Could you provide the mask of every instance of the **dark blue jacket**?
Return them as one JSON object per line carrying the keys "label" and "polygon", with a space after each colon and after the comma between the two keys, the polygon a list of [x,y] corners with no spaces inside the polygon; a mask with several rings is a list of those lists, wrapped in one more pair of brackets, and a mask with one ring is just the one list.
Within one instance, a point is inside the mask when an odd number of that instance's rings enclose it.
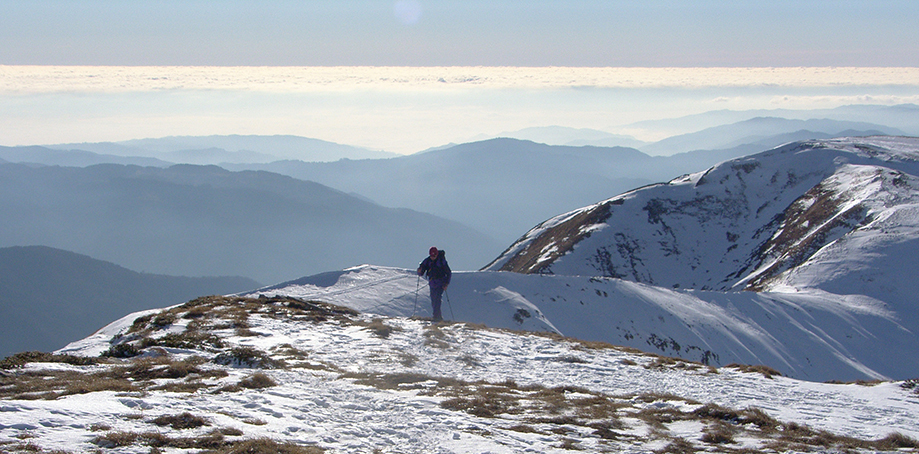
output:
{"label": "dark blue jacket", "polygon": [[426,275],[431,285],[438,285],[442,286],[450,283],[452,276],[452,272],[445,258],[445,253],[443,250],[439,250],[437,259],[433,260],[429,257],[425,258],[421,263],[419,267],[419,275]]}

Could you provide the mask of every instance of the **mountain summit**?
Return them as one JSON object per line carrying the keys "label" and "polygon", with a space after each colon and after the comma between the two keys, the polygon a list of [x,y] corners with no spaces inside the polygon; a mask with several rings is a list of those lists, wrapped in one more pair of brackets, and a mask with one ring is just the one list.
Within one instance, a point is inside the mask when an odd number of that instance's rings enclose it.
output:
{"label": "mountain summit", "polygon": [[641,188],[547,220],[528,232],[485,269],[525,273],[606,276],[671,288],[724,291],[816,288],[835,293],[859,293],[885,300],[906,298],[919,290],[911,276],[919,249],[919,191],[919,139],[875,137],[810,141],[791,144],[748,157],[727,161],[699,173],[682,176],[669,182]]}

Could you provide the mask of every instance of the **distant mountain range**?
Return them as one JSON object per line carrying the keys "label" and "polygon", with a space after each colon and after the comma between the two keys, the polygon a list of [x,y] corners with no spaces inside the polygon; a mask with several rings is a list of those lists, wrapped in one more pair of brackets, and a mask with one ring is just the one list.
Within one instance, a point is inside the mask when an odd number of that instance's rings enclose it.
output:
{"label": "distant mountain range", "polygon": [[[502,134],[537,141],[498,139],[441,147],[405,157],[292,136],[232,136],[174,137],[94,144],[66,144],[43,147],[0,147],[0,159],[12,162],[47,165],[85,166],[103,163],[164,167],[177,163],[216,164],[233,171],[263,170],[319,183],[383,206],[421,211],[467,225],[505,244],[516,239],[520,232],[561,211],[594,202],[638,186],[669,180],[676,175],[697,171],[724,160],[755,153],[790,141],[883,134],[901,135],[908,131],[869,122],[826,119],[799,120],[770,117],[752,117],[741,121],[670,138],[649,145],[598,130],[555,127],[531,128]],[[898,112],[902,118],[898,124],[919,118],[919,106],[856,106],[815,112],[840,117],[862,113],[868,118],[892,119]],[[721,112],[712,112],[704,118],[742,118],[761,112]],[[639,145],[644,152],[639,153],[635,148],[599,146],[616,143]],[[776,111],[802,116],[804,112]],[[546,146],[551,143],[577,144],[561,146]],[[488,262],[491,253],[477,258]],[[476,246],[459,245],[465,250]]]}
{"label": "distant mountain range", "polygon": [[[459,145],[391,159],[313,163],[286,161],[260,165],[227,165],[231,170],[253,169],[269,171],[323,184],[346,192],[361,194],[385,206],[407,207],[461,222],[504,242],[513,241],[522,232],[556,213],[607,198],[610,193],[623,192],[639,186],[668,180],[677,175],[698,171],[722,161],[757,152],[792,140],[835,137],[835,134],[794,129],[801,126],[846,133],[850,136],[872,135],[881,132],[874,130],[858,131],[844,129],[858,125],[830,121],[809,123],[774,119],[755,119],[717,131],[702,131],[693,143],[707,143],[731,148],[699,150],[667,156],[650,156],[635,149],[622,147],[554,146],[513,139],[495,139]],[[789,130],[793,132],[766,137],[752,133],[771,129],[778,131]],[[750,139],[751,143],[744,143],[739,137]]]}
{"label": "distant mountain range", "polygon": [[[378,159],[397,156],[397,154],[340,144],[314,139],[288,135],[263,136],[243,135],[217,135],[213,136],[180,136],[150,139],[137,139],[118,142],[59,144],[44,147],[61,151],[86,152],[121,157],[141,157],[154,158],[166,165],[180,163],[204,165],[218,165],[224,163],[265,163],[279,160],[326,161],[335,161],[341,159]],[[108,162],[145,165],[137,162]]]}
{"label": "distant mountain range", "polygon": [[[784,109],[756,110],[719,110],[669,119],[643,121],[623,126],[622,129],[631,131],[635,134],[650,133],[657,137],[674,137],[731,124],[740,123],[757,118],[779,118],[789,120],[831,120],[839,122],[869,123],[875,125],[884,125],[884,129],[890,128],[903,131],[906,135],[919,136],[919,105],[913,104],[889,105],[867,105],[850,105],[829,109],[798,110]],[[666,150],[665,154],[690,150]],[[770,134],[781,134],[783,131],[774,131]],[[839,131],[849,128],[835,128]],[[827,134],[832,131],[819,131]],[[702,148],[713,148],[711,145]],[[792,132],[787,130],[783,133]]]}
{"label": "distant mountain range", "polygon": [[267,172],[232,172],[216,166],[178,165],[164,168],[104,164],[81,168],[0,164],[0,211],[5,219],[0,225],[0,246],[43,245],[80,253],[139,271],[186,276],[217,275],[245,276],[264,283],[277,282],[304,274],[372,262],[411,266],[423,259],[429,246],[436,245],[452,252],[453,262],[460,267],[476,267],[502,247],[496,241],[461,224],[407,209],[386,208],[321,185]]}
{"label": "distant mountain range", "polygon": [[112,320],[133,312],[178,304],[201,295],[227,294],[256,288],[258,284],[250,279],[238,277],[214,277],[194,278],[138,273],[116,265],[71,252],[40,246],[0,248],[0,358],[22,351],[51,351],[89,335]]}
{"label": "distant mountain range", "polygon": [[547,126],[545,127],[532,127],[514,131],[506,131],[493,136],[480,136],[476,141],[487,140],[493,138],[511,138],[536,142],[550,145],[573,146],[622,147],[640,148],[648,143],[627,135],[616,134],[589,128],[575,128],[556,126]]}
{"label": "distant mountain range", "polygon": [[825,119],[795,120],[773,117],[757,117],[745,121],[709,128],[697,132],[675,136],[640,147],[643,152],[653,155],[667,155],[698,150],[715,150],[730,149],[743,146],[756,147],[759,151],[793,141],[847,136],[868,135],[906,135],[902,130],[872,123],[831,120]]}

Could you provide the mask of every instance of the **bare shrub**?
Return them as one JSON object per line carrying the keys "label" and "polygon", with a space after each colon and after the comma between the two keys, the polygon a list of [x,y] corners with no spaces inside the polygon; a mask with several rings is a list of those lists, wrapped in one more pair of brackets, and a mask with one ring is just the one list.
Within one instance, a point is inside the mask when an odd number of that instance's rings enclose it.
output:
{"label": "bare shrub", "polygon": [[59,393],[57,397],[65,395],[82,394],[105,391],[124,392],[137,391],[135,385],[126,380],[103,377],[92,375],[81,374],[81,379],[74,380],[69,382],[64,390]]}
{"label": "bare shrub", "polygon": [[399,352],[399,362],[405,367],[412,367],[419,361],[419,357],[413,354],[404,352]]}
{"label": "bare shrub", "polygon": [[235,428],[219,428],[218,432],[226,436],[241,436],[244,434],[243,431]]}
{"label": "bare shrub", "polygon": [[711,444],[719,444],[734,443],[735,428],[721,421],[717,421],[716,423],[709,426],[704,429],[701,439],[704,442]]}
{"label": "bare shrub", "polygon": [[273,359],[266,353],[260,350],[250,347],[235,347],[228,352],[224,352],[217,355],[212,361],[217,364],[226,365],[237,367],[269,369],[282,368],[286,366],[283,361]]}
{"label": "bare shrub", "polygon": [[208,388],[212,386],[203,382],[195,380],[197,381],[183,381],[179,382],[171,381],[167,383],[149,388],[152,391],[162,391],[178,393],[194,393],[203,388]]}
{"label": "bare shrub", "polygon": [[27,400],[45,399],[52,400],[67,395],[88,393],[98,391],[106,391],[127,392],[137,390],[132,383],[126,380],[109,378],[102,373],[89,374],[76,370],[49,370],[45,371],[31,371],[9,377],[0,377],[0,397]]}
{"label": "bare shrub", "polygon": [[699,404],[699,402],[671,393],[651,392],[646,392],[636,395],[630,395],[620,396],[624,399],[633,399],[640,402],[650,403],[660,401],[675,401],[684,402],[692,404]]}
{"label": "bare shrub", "polygon": [[441,402],[441,406],[446,409],[458,411],[463,411],[478,417],[493,418],[500,414],[508,413],[512,405],[509,401],[499,398],[505,396],[497,396],[479,395],[481,396],[452,398]]}
{"label": "bare shrub", "polygon": [[449,347],[450,349],[450,344],[440,339],[435,338],[427,337],[424,342],[424,346],[447,350]]}
{"label": "bare shrub", "polygon": [[167,437],[156,433],[140,433],[132,432],[118,431],[116,432],[110,432],[96,437],[92,439],[92,443],[100,447],[109,449],[114,448],[130,446],[136,444],[145,444],[153,446],[165,446]]}
{"label": "bare shrub", "polygon": [[693,411],[694,415],[700,418],[724,421],[729,421],[735,423],[739,423],[741,419],[740,415],[738,411],[720,406],[720,405],[709,403]]}
{"label": "bare shrub", "polygon": [[522,433],[540,433],[540,431],[529,425],[522,424],[518,424],[507,428],[509,430]]}
{"label": "bare shrub", "polygon": [[226,392],[231,393],[240,392],[244,389],[237,384],[229,384],[224,386],[223,386],[218,389],[214,391],[214,394],[218,394]]}
{"label": "bare shrub", "polygon": [[616,440],[625,436],[617,432],[613,429],[624,429],[625,425],[621,421],[615,420],[609,420],[611,421],[594,422],[587,426],[596,430],[592,434],[604,440]]}
{"label": "bare shrub", "polygon": [[193,330],[187,331],[180,333],[170,333],[157,338],[146,337],[140,341],[140,347],[145,348],[155,346],[170,348],[194,350],[204,350],[208,351],[223,348],[225,343],[221,338],[215,335]]}
{"label": "bare shrub", "polygon": [[740,371],[746,373],[758,373],[762,374],[766,378],[771,379],[775,376],[782,376],[782,374],[774,369],[764,365],[745,365],[733,363],[724,367],[737,369]]}
{"label": "bare shrub", "polygon": [[579,446],[579,442],[576,440],[568,438],[563,438],[559,448],[569,450],[581,450],[583,449]]}
{"label": "bare shrub", "polygon": [[140,332],[146,330],[150,322],[153,318],[155,314],[149,314],[136,318],[133,322],[131,327],[127,332],[128,334]]}
{"label": "bare shrub", "polygon": [[207,426],[211,424],[204,418],[193,415],[188,412],[184,412],[177,415],[166,415],[155,418],[151,422],[159,426],[169,426],[176,430],[198,428],[196,427]]}
{"label": "bare shrub", "polygon": [[689,416],[673,407],[645,407],[633,415],[643,421],[653,428],[660,429],[664,429],[666,424],[689,419]]}
{"label": "bare shrub", "polygon": [[308,358],[308,352],[297,348],[289,344],[284,344],[276,346],[271,349],[279,354],[286,356],[292,359],[300,360],[304,360]]}
{"label": "bare shrub", "polygon": [[690,442],[683,439],[675,439],[663,448],[659,450],[653,451],[657,454],[663,454],[667,453],[674,454],[689,454],[697,452],[699,450]]}
{"label": "bare shrub", "polygon": [[184,314],[182,318],[187,319],[200,319],[206,317],[210,311],[210,308],[202,306],[191,307],[188,312]]}
{"label": "bare shrub", "polygon": [[247,328],[240,327],[235,328],[235,335],[239,337],[256,337],[262,335],[261,334],[246,327]]}
{"label": "bare shrub", "polygon": [[108,431],[112,429],[108,424],[102,423],[94,423],[90,425],[90,431],[97,432],[101,432]]}
{"label": "bare shrub", "polygon": [[138,356],[142,351],[136,346],[130,343],[125,342],[112,345],[104,352],[100,355],[104,357],[121,358],[129,358]]}
{"label": "bare shrub", "polygon": [[617,428],[622,428],[620,423],[617,420],[619,411],[629,405],[628,404],[605,396],[595,395],[595,396],[573,399],[571,403],[575,410],[576,415],[581,418],[592,420],[604,420],[611,424],[615,423]]}
{"label": "bare shrub", "polygon": [[467,355],[459,356],[458,361],[464,363],[467,367],[472,368],[476,368],[482,366],[478,359],[471,355]]}
{"label": "bare shrub", "polygon": [[181,361],[174,361],[167,357],[137,359],[127,366],[113,368],[108,372],[109,376],[117,378],[127,378],[144,381],[159,379],[177,379],[189,376],[221,378],[228,375],[226,371],[218,369],[204,369],[200,367],[206,360],[200,357],[194,356]]}
{"label": "bare shrub", "polygon": [[259,389],[273,387],[278,385],[278,383],[266,374],[261,372],[250,375],[239,382],[239,386],[250,389]]}
{"label": "bare shrub", "polygon": [[205,449],[218,449],[224,447],[227,443],[222,434],[216,431],[197,437],[188,437],[172,438],[158,432],[149,432],[139,433],[118,431],[120,432],[111,432],[95,437],[91,442],[102,448],[108,449],[132,446],[148,446],[154,448]]}
{"label": "bare shrub", "polygon": [[151,320],[150,325],[155,328],[159,328],[160,329],[165,328],[173,324],[177,321],[177,316],[174,314],[169,312],[165,312],[157,315]]}
{"label": "bare shrub", "polygon": [[388,338],[393,332],[403,330],[400,328],[391,326],[384,323],[383,319],[379,318],[375,318],[369,323],[363,325],[375,335],[381,338]]}
{"label": "bare shrub", "polygon": [[909,449],[915,449],[919,448],[919,441],[899,433],[891,433],[884,438],[876,441],[873,444],[876,449],[887,451],[893,451],[906,448]]}
{"label": "bare shrub", "polygon": [[574,355],[564,355],[553,359],[555,361],[572,364],[586,364],[590,362],[584,359]]}
{"label": "bare shrub", "polygon": [[228,443],[219,449],[215,450],[202,451],[202,454],[320,454],[326,451],[324,449],[314,446],[303,446],[288,442],[286,443],[279,443],[273,440],[266,438],[260,438],[256,439],[244,440],[238,442]]}
{"label": "bare shrub", "polygon": [[742,410],[741,415],[741,424],[752,424],[759,428],[762,432],[770,433],[775,431],[779,427],[781,423],[758,408],[753,407]]}
{"label": "bare shrub", "polygon": [[0,369],[9,369],[20,368],[29,363],[41,362],[50,363],[62,363],[79,366],[96,364],[100,361],[94,358],[77,356],[64,354],[54,354],[45,352],[33,351],[28,351],[15,354],[7,357],[0,361]]}
{"label": "bare shrub", "polygon": [[448,340],[448,336],[436,325],[433,324],[426,327],[423,335],[425,338],[424,345],[435,348],[446,349],[450,347]]}
{"label": "bare shrub", "polygon": [[438,378],[423,374],[415,373],[375,374],[346,373],[342,375],[342,378],[355,379],[356,383],[384,390],[413,388],[416,389],[421,386],[411,386],[419,383],[435,381],[437,386],[448,386],[447,383],[453,384],[456,380],[450,379]]}

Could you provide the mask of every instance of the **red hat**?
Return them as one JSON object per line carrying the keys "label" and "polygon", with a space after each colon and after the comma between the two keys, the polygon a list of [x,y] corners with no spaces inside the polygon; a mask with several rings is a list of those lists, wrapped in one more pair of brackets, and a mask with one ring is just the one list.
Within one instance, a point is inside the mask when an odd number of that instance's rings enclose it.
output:
{"label": "red hat", "polygon": [[437,254],[438,252],[438,251],[437,247],[431,247],[429,250],[429,255]]}

